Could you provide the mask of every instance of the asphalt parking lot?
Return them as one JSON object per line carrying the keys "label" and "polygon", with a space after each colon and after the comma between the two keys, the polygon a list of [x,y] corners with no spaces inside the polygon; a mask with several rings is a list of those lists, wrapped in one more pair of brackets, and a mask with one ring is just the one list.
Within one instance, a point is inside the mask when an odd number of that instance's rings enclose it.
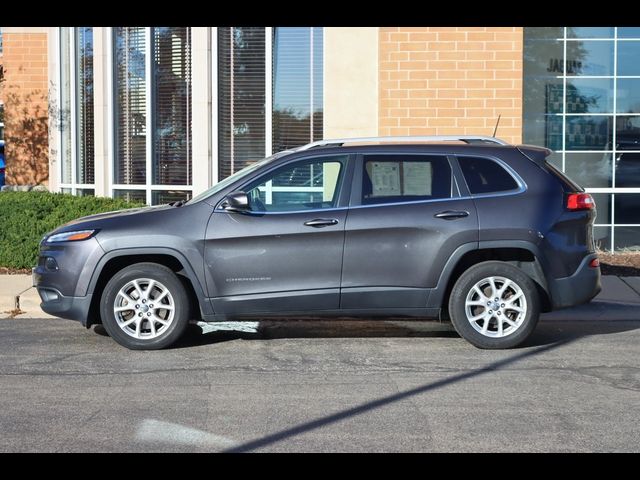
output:
{"label": "asphalt parking lot", "polygon": [[226,326],[237,330],[202,332],[195,326],[176,349],[156,352],[133,352],[116,345],[99,326],[87,331],[75,322],[58,319],[18,318],[0,320],[0,452],[65,452],[72,451],[159,452],[283,451],[290,452],[430,452],[453,451],[496,452],[580,452],[639,451],[640,440],[640,306],[597,301],[586,307],[546,315],[525,347],[506,351],[481,351],[469,345],[447,326],[432,322],[384,321],[316,321],[258,322]]}

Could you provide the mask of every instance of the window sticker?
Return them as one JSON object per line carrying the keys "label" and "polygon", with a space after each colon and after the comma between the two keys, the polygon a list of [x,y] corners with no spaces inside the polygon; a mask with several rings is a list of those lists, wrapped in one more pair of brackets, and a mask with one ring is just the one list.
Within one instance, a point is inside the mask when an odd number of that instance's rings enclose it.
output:
{"label": "window sticker", "polygon": [[404,195],[427,196],[432,195],[432,167],[431,162],[404,162],[403,167],[403,175]]}
{"label": "window sticker", "polygon": [[401,195],[400,180],[400,170],[398,162],[373,162],[371,171],[372,189],[373,196],[388,196]]}

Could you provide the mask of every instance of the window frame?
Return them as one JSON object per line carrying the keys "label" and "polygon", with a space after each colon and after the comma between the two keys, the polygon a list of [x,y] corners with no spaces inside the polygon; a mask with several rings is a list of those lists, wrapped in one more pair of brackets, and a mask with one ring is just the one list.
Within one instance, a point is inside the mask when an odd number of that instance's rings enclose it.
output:
{"label": "window frame", "polygon": [[[211,83],[212,87],[211,106],[212,124],[210,133],[211,137],[211,149],[213,153],[212,174],[212,185],[221,180],[220,170],[223,160],[220,152],[221,144],[219,136],[220,112],[220,87],[221,83],[220,76],[222,74],[219,63],[220,59],[219,43],[219,27],[211,27]],[[265,143],[264,156],[269,157],[285,150],[275,152],[273,146],[274,129],[273,121],[275,94],[274,62],[275,34],[275,29],[284,27],[263,27],[265,31],[265,50],[264,54],[265,60]],[[311,47],[309,51],[310,57],[311,84],[310,86],[312,107],[316,105],[313,90],[314,80],[313,76],[314,70],[314,48],[317,33],[313,33],[315,28],[321,28],[321,43],[323,52],[322,56],[321,75],[323,86],[325,82],[325,73],[324,48],[325,34],[324,27],[306,27],[310,29]],[[321,101],[316,103],[323,113],[322,126],[323,132],[325,124],[324,114],[325,110],[325,97],[323,93]],[[314,128],[310,128],[310,142],[314,140]],[[311,115],[311,122],[313,125],[313,115]],[[233,173],[239,169],[235,168]]]}
{"label": "window frame", "polygon": [[[526,183],[522,178],[512,167],[502,160],[492,155],[480,154],[456,154],[452,156],[456,164],[456,170],[461,178],[460,182],[464,184],[465,194],[472,198],[478,198],[502,196],[517,195],[525,192],[528,188]],[[475,194],[471,192],[465,176],[459,161],[459,158],[479,158],[496,163],[512,177],[516,183],[517,187],[509,190],[501,190],[492,192],[478,193]]]}
{"label": "window frame", "polygon": [[[193,176],[190,184],[159,184],[153,183],[154,142],[155,138],[154,125],[154,97],[153,93],[155,76],[153,68],[154,52],[152,29],[157,27],[144,27],[145,55],[145,113],[146,140],[145,145],[146,152],[145,163],[145,183],[135,184],[117,183],[115,176],[116,169],[115,164],[116,159],[117,131],[116,101],[118,85],[117,80],[116,45],[116,27],[108,27],[106,41],[108,46],[107,71],[107,85],[109,128],[108,142],[110,146],[109,151],[108,179],[107,192],[110,197],[115,198],[118,191],[144,191],[146,205],[153,205],[153,192],[172,191],[184,192],[192,198],[194,197]],[[191,88],[193,88],[193,63],[191,69]],[[191,127],[191,134],[193,139],[194,126],[192,118]],[[192,172],[194,161],[192,150],[191,165]],[[193,55],[193,43],[190,48]]]}
{"label": "window frame", "polygon": [[[56,120],[59,124],[56,138],[57,144],[57,170],[58,180],[57,191],[61,193],[68,193],[75,195],[86,190],[92,190],[95,196],[96,192],[95,125],[96,118],[94,109],[94,159],[94,183],[78,183],[78,151],[79,133],[77,129],[79,113],[78,106],[79,87],[78,82],[78,37],[77,32],[79,27],[57,27],[55,41],[55,49],[59,59],[56,68],[56,77],[58,84],[56,99],[59,109]],[[64,129],[70,129],[70,172],[71,182],[64,182],[63,170],[64,157],[63,146],[65,142],[64,138]],[[63,74],[63,69],[67,69],[66,73],[69,77],[69,105],[68,120],[64,120],[65,113],[62,104]],[[69,65],[62,65],[62,48],[68,48]],[[62,29],[67,29],[68,44],[63,46],[62,35]],[[94,71],[94,89],[93,100],[95,103],[95,68]]]}
{"label": "window frame", "polygon": [[241,179],[239,183],[235,185],[230,185],[222,194],[215,208],[215,211],[229,213],[221,205],[228,194],[235,191],[247,192],[246,188],[251,185],[271,175],[276,171],[289,166],[295,163],[308,163],[318,159],[329,158],[337,158],[344,157],[343,166],[340,173],[341,177],[336,188],[337,192],[336,206],[329,208],[296,210],[277,212],[271,212],[265,211],[255,212],[249,211],[242,213],[255,216],[272,215],[282,215],[343,210],[349,207],[349,200],[355,162],[355,155],[348,152],[325,152],[320,154],[306,154],[302,156],[296,156],[292,158],[285,157],[282,161],[277,161],[267,167],[265,171],[254,172],[249,179]]}
{"label": "window frame", "polygon": [[[376,151],[358,153],[355,160],[350,200],[349,204],[350,208],[360,208],[381,207],[397,205],[429,203],[449,201],[462,198],[459,181],[457,178],[456,169],[453,164],[451,155],[445,152],[433,152],[401,151],[380,150]],[[376,156],[386,156],[394,155],[401,156],[414,156],[412,157],[437,156],[444,157],[448,164],[450,169],[451,181],[451,196],[447,198],[387,202],[364,204],[362,202],[362,185],[365,157]]]}

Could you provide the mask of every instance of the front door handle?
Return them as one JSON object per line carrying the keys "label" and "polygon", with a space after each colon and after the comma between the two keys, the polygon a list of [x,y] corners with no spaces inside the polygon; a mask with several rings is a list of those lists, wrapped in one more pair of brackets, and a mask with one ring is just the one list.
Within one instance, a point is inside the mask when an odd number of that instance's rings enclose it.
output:
{"label": "front door handle", "polygon": [[322,228],[328,226],[337,225],[339,220],[335,219],[315,219],[305,222],[304,221],[304,225],[316,228]]}
{"label": "front door handle", "polygon": [[465,211],[444,211],[434,215],[436,219],[437,218],[448,220],[452,220],[462,218],[469,216],[469,212]]}

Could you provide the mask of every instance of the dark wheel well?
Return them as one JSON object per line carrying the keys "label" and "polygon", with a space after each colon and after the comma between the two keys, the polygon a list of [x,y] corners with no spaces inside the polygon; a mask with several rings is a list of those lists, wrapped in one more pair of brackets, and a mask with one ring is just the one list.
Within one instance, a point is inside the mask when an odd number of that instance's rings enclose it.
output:
{"label": "dark wheel well", "polygon": [[548,291],[545,277],[539,262],[533,253],[529,250],[518,248],[493,248],[489,249],[474,250],[466,253],[457,263],[448,281],[442,303],[442,309],[445,314],[444,317],[448,318],[447,306],[451,292],[455,283],[465,270],[477,264],[486,261],[501,261],[512,265],[518,268],[532,278],[540,295],[541,307],[541,311],[546,312],[551,311],[551,303]]}
{"label": "dark wheel well", "polygon": [[148,255],[128,255],[120,256],[110,259],[104,266],[101,271],[94,290],[86,326],[88,328],[92,325],[101,323],[100,316],[100,301],[104,288],[112,276],[119,271],[128,266],[136,263],[147,262],[163,265],[171,269],[178,277],[183,284],[191,302],[190,311],[192,318],[196,317],[200,318],[200,310],[197,296],[193,287],[191,281],[185,273],[184,267],[180,261],[171,255],[153,254]]}

